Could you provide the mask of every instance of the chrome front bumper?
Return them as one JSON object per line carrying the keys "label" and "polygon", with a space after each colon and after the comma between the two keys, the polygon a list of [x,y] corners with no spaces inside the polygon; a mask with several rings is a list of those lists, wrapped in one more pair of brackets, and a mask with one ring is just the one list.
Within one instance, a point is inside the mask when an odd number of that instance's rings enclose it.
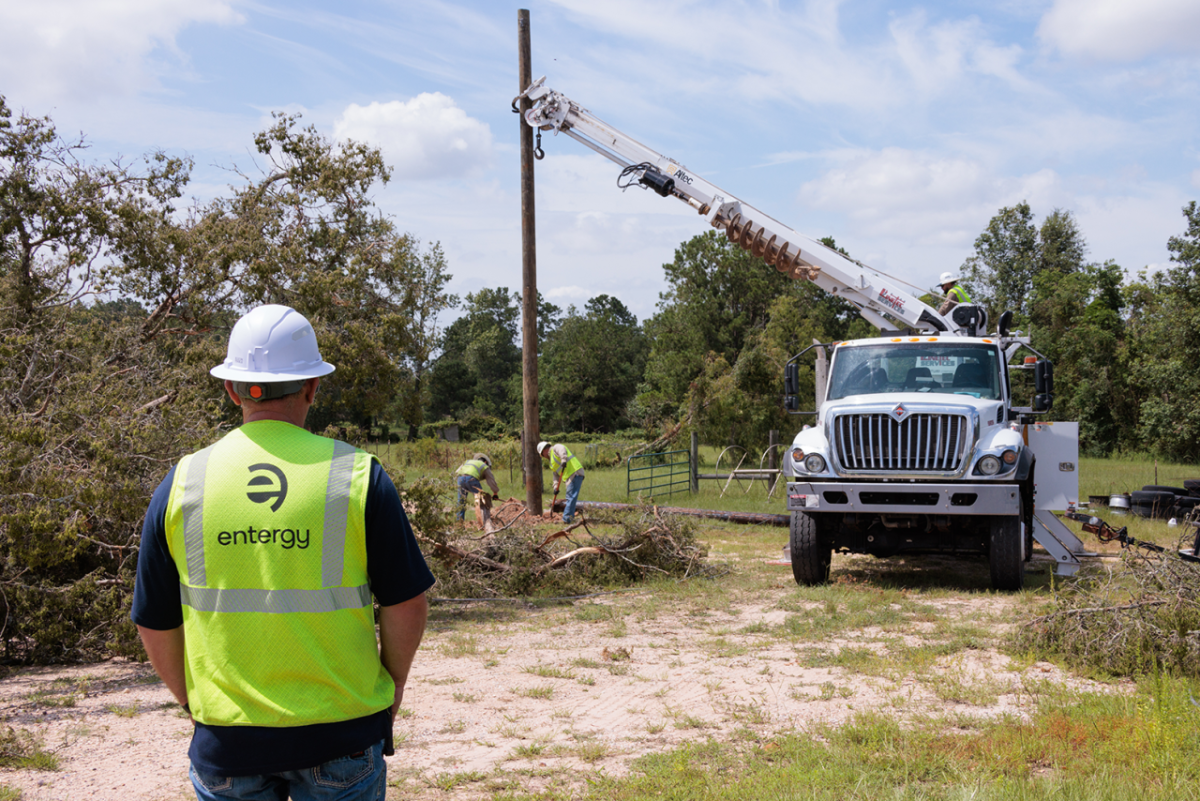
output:
{"label": "chrome front bumper", "polygon": [[788,482],[787,507],[789,511],[832,513],[966,515],[1020,515],[1020,495],[1015,484],[864,483],[822,482]]}

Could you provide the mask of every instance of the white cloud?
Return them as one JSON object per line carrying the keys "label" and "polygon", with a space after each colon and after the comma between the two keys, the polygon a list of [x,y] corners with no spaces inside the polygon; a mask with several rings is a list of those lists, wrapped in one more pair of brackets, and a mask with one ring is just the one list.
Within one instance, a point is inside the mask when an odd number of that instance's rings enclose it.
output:
{"label": "white cloud", "polygon": [[1165,50],[1200,53],[1200,4],[1192,0],[1055,0],[1054,4],[1042,19],[1036,34],[1044,43],[1061,51],[1067,55],[1102,61],[1131,61]]}
{"label": "white cloud", "polygon": [[397,178],[415,180],[458,178],[472,174],[490,165],[493,151],[492,135],[488,125],[467,115],[449,96],[436,92],[422,93],[409,101],[373,102],[366,107],[351,103],[334,125],[335,138],[362,141],[379,146]]}
{"label": "white cloud", "polygon": [[573,286],[562,286],[549,289],[542,293],[547,299],[556,303],[566,303],[573,304],[580,301],[585,302],[590,299],[596,294],[590,290],[583,287],[571,285]]}
{"label": "white cloud", "polygon": [[1170,188],[1150,184],[1138,186],[1139,194],[1113,194],[1102,196],[1076,196],[1072,211],[1088,241],[1088,258],[1097,261],[1114,260],[1131,275],[1145,267],[1164,264],[1170,260],[1166,245],[1169,238],[1180,233],[1186,224],[1180,212],[1184,199]]}
{"label": "white cloud", "polygon": [[42,0],[38,2],[0,2],[0,82],[12,96],[38,100],[41,108],[56,100],[78,101],[131,94],[156,87],[156,74],[166,70],[165,63],[152,60],[161,49],[169,52],[174,60],[187,61],[175,46],[175,36],[192,23],[238,24],[244,20],[226,0]]}
{"label": "white cloud", "polygon": [[976,222],[981,208],[989,207],[994,211],[996,179],[991,170],[978,161],[956,157],[948,158],[896,148],[888,148],[881,151],[857,153],[846,165],[831,170],[800,188],[800,199],[813,208],[842,211],[861,228],[869,229],[871,236],[904,236],[914,241],[943,243],[960,241],[977,233]]}

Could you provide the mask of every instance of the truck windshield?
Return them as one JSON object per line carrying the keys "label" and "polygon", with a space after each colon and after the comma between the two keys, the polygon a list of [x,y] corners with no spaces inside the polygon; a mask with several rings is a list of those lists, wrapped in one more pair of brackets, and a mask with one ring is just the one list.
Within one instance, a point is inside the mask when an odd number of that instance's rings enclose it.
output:
{"label": "truck windshield", "polygon": [[966,394],[978,398],[998,400],[1002,398],[1002,385],[999,367],[1000,354],[996,347],[977,343],[959,345],[942,342],[906,343],[837,347],[832,363],[828,399],[836,399],[859,395],[911,392]]}

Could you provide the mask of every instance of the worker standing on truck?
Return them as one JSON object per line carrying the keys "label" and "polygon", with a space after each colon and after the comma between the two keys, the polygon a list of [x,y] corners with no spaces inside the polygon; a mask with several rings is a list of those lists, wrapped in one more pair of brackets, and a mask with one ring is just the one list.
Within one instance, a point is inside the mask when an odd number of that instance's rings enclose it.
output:
{"label": "worker standing on truck", "polygon": [[972,303],[971,298],[962,286],[958,284],[959,278],[957,274],[951,271],[943,272],[939,282],[946,298],[938,310],[939,314],[946,314],[960,303]]}
{"label": "worker standing on truck", "polygon": [[563,516],[563,523],[570,524],[573,520],[574,514],[584,476],[584,471],[581,463],[564,444],[554,444],[544,441],[539,443],[538,450],[541,457],[550,461],[550,468],[554,477],[553,494],[556,499],[563,481],[567,483],[566,500]]}
{"label": "worker standing on truck", "polygon": [[[490,522],[491,501],[499,500],[498,485],[491,470],[491,459],[485,454],[478,453],[461,465],[456,472],[458,489],[458,503],[457,518],[460,522],[465,520],[466,497],[468,493],[474,494],[477,519],[482,529],[488,530]],[[486,481],[492,491],[490,495],[484,492],[481,481]]]}
{"label": "worker standing on truck", "polygon": [[[185,457],[172,468],[152,496],[143,527],[132,613],[152,666],[195,724],[189,749],[190,777],[199,801],[276,798],[383,800],[386,784],[385,754],[392,754],[392,728],[412,662],[423,634],[428,608],[425,592],[435,583],[419,549],[395,487],[373,455],[345,443],[311,434],[303,428],[322,378],[336,369],[321,359],[313,328],[303,315],[285,306],[265,305],[245,314],[231,330],[226,361],[210,370],[242,412],[243,424],[209,447]],[[372,596],[380,605],[377,641]]]}

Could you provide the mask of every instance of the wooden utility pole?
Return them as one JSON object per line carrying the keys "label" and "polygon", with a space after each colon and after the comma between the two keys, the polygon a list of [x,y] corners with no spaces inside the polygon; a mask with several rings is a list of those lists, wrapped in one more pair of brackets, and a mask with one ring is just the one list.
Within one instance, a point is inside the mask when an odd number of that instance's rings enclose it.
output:
{"label": "wooden utility pole", "polygon": [[[525,468],[526,507],[531,515],[542,515],[543,474],[540,455],[535,451],[540,435],[538,396],[538,362],[536,252],[533,129],[523,121],[524,113],[532,106],[528,98],[522,98],[519,105],[520,115],[521,190],[523,257],[523,303],[522,326],[523,352],[523,461]],[[530,31],[530,17],[528,9],[518,9],[519,60],[519,91],[524,92],[532,82]]]}

